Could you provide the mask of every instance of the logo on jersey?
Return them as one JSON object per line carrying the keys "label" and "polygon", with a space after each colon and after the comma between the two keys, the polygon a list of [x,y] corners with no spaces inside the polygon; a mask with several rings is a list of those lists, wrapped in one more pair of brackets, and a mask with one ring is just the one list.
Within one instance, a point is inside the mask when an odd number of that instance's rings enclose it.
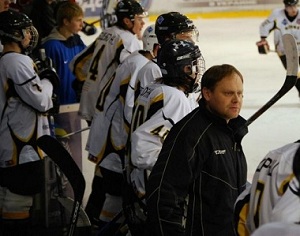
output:
{"label": "logo on jersey", "polygon": [[282,23],[283,25],[287,25],[288,23],[286,19],[283,19]]}
{"label": "logo on jersey", "polygon": [[216,150],[213,152],[217,155],[224,155],[226,152],[226,150]]}

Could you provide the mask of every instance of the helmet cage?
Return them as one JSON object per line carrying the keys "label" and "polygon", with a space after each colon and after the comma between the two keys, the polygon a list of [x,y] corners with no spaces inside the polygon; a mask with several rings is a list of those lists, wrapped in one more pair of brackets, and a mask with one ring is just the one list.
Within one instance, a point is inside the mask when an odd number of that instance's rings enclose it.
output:
{"label": "helmet cage", "polygon": [[[189,93],[199,91],[200,87],[200,81],[205,70],[205,62],[203,57],[198,47],[189,41],[176,40],[169,43],[174,45],[172,47],[168,46],[164,49],[165,46],[163,44],[162,50],[158,59],[158,63],[161,69],[162,74],[164,79],[169,85],[174,86],[181,86],[185,88],[185,92]],[[173,52],[167,52],[171,50],[173,48]],[[170,54],[168,55],[162,55],[164,54]]]}
{"label": "helmet cage", "polygon": [[[23,51],[26,53],[30,53],[36,46],[38,42],[38,32],[34,26],[33,27],[32,22],[28,17],[28,16],[22,13],[11,10],[9,10],[0,13],[0,37],[3,43],[12,41],[18,43]],[[29,45],[24,48],[24,47],[21,42],[25,37],[28,32],[31,36],[31,37]]]}
{"label": "helmet cage", "polygon": [[[30,26],[25,29],[29,34],[30,32],[31,37],[30,42],[26,48],[24,49],[26,53],[26,54],[30,54],[35,47],[37,46],[38,42],[39,35],[37,30],[34,26]],[[23,35],[24,37],[24,32]]]}
{"label": "helmet cage", "polygon": [[201,79],[205,71],[205,61],[202,55],[200,57],[193,61],[192,60],[191,71],[190,73],[186,73],[187,75],[188,76],[195,75],[194,80],[194,82],[190,92],[199,92],[201,89]]}

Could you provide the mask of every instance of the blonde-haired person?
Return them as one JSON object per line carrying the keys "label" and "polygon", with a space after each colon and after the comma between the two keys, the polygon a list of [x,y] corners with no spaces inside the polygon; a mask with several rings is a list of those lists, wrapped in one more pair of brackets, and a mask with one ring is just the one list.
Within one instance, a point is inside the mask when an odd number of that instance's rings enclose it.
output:
{"label": "blonde-haired person", "polygon": [[73,2],[66,1],[61,3],[57,11],[56,17],[57,25],[46,38],[42,39],[42,48],[45,48],[46,55],[51,58],[59,76],[61,80],[60,88],[57,94],[59,94],[60,104],[69,104],[76,103],[77,101],[76,93],[72,87],[72,84],[75,79],[73,74],[69,68],[69,62],[79,53],[86,47],[84,43],[78,33],[82,29],[83,25],[83,21],[84,13],[82,9],[78,4]]}

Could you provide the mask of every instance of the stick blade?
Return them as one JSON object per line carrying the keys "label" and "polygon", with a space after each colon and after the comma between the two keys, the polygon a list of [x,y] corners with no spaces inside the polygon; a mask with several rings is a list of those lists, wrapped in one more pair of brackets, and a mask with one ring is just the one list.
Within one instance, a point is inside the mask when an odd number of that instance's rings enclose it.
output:
{"label": "stick blade", "polygon": [[298,53],[297,45],[295,39],[293,35],[289,34],[285,34],[282,36],[284,48],[286,53],[287,67],[287,76],[297,76],[299,64]]}

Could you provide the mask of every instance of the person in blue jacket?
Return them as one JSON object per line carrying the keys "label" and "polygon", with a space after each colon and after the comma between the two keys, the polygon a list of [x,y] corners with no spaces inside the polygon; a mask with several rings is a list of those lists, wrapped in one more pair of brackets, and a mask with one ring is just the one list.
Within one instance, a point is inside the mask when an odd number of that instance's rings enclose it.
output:
{"label": "person in blue jacket", "polygon": [[47,56],[51,58],[59,76],[61,81],[59,90],[57,94],[59,95],[59,100],[61,105],[68,104],[77,103],[78,101],[75,91],[72,87],[72,84],[75,79],[75,77],[69,68],[69,63],[73,58],[76,55],[83,50],[86,46],[78,33],[83,27],[83,20],[84,14],[82,9],[77,3],[66,1],[60,5],[57,11],[56,18],[57,23],[57,27],[53,28],[49,35],[42,40],[42,48],[44,48]]}

